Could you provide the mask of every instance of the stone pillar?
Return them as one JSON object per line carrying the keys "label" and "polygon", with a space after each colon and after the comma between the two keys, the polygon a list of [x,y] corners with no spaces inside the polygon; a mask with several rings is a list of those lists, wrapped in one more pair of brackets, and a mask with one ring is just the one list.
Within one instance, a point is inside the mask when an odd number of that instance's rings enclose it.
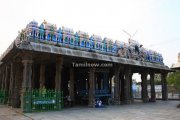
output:
{"label": "stone pillar", "polygon": [[12,76],[11,76],[14,80],[12,94],[12,107],[18,108],[19,106],[20,108],[20,104],[23,105],[20,103],[23,103],[23,101],[21,101],[22,97],[22,89],[23,73],[23,67],[21,62],[20,61],[16,61],[13,65],[12,69],[13,68],[14,75],[12,75],[12,72],[11,74]]}
{"label": "stone pillar", "polygon": [[132,76],[131,72],[131,68],[127,67],[126,66],[125,72],[126,70],[125,74],[124,85],[124,104],[130,104],[131,103],[130,90],[131,90],[130,81]]}
{"label": "stone pillar", "polygon": [[145,103],[149,102],[148,101],[148,97],[147,84],[147,74],[148,76],[147,72],[143,72],[145,73],[141,73],[142,87],[142,101]]}
{"label": "stone pillar", "polygon": [[130,84],[130,99],[132,104],[134,102],[133,93],[132,85],[133,83],[132,78],[133,74],[131,72],[129,76]]}
{"label": "stone pillar", "polygon": [[6,68],[5,73],[6,71],[5,76],[5,90],[8,91],[9,89],[9,84],[10,76],[10,72],[9,68],[10,68],[8,64],[7,63]]}
{"label": "stone pillar", "polygon": [[94,68],[90,68],[89,77],[89,101],[88,106],[91,107],[95,107],[95,69]]}
{"label": "stone pillar", "polygon": [[12,95],[13,97],[14,83],[14,71],[13,67],[14,69],[13,64],[12,62],[10,65],[10,78],[9,82],[10,80],[9,84],[10,82],[9,87],[9,92],[8,90],[9,95],[8,104],[11,105],[12,105],[13,98]]}
{"label": "stone pillar", "polygon": [[115,91],[113,92],[115,92],[114,96],[115,104],[119,105],[120,103],[120,91],[121,93],[120,88],[120,81],[119,77],[120,67],[118,64],[115,68],[115,74],[114,83],[114,87]]}
{"label": "stone pillar", "polygon": [[[32,84],[31,82],[32,86],[32,89],[36,88],[35,87],[35,83],[38,71],[37,73],[37,70],[35,62],[32,66]],[[40,79],[40,78],[39,77],[39,79]]]}
{"label": "stone pillar", "polygon": [[24,66],[23,73],[23,78],[22,87],[23,91],[26,90],[31,90],[31,86],[32,72],[32,65],[33,61],[31,60],[24,60],[22,61],[23,63],[23,68]]}
{"label": "stone pillar", "polygon": [[161,77],[162,91],[162,100],[166,101],[167,99],[168,101],[168,95],[167,86],[167,82],[166,77],[167,79],[167,73],[161,73]]}
{"label": "stone pillar", "polygon": [[124,96],[125,92],[123,91],[125,90],[124,87],[124,82],[125,82],[124,78],[125,74],[124,76],[125,72],[124,70],[121,66],[120,75],[120,87],[121,91],[120,96],[121,104],[124,104],[124,99],[125,101]]}
{"label": "stone pillar", "polygon": [[[9,89],[9,72],[8,68],[9,70],[9,65],[7,63],[5,67],[4,79],[4,83],[3,83],[4,85],[4,89],[7,93]],[[7,101],[6,99],[5,104],[8,103],[8,99]]]}
{"label": "stone pillar", "polygon": [[[7,92],[8,93],[10,92],[10,90],[11,82],[10,84],[11,80],[10,82],[11,76],[11,67],[10,69],[11,65],[8,64],[6,67],[6,82],[5,89]],[[8,97],[7,104],[10,105],[11,104],[10,101],[10,96],[11,98],[10,94],[8,94]]]}
{"label": "stone pillar", "polygon": [[150,79],[151,93],[151,102],[155,102],[156,100],[155,88],[154,79],[154,73],[152,71],[150,74]]}
{"label": "stone pillar", "polygon": [[5,71],[3,66],[2,71],[2,82],[1,87],[4,91],[5,87]]}
{"label": "stone pillar", "polygon": [[1,67],[0,69],[0,91],[1,89],[2,80],[2,76]]}
{"label": "stone pillar", "polygon": [[2,82],[3,78],[2,80],[3,75],[2,72],[2,68],[0,68],[0,91],[2,88]]}
{"label": "stone pillar", "polygon": [[55,83],[55,90],[60,91],[61,89],[61,73],[63,66],[63,57],[58,57],[56,61],[56,70]]}
{"label": "stone pillar", "polygon": [[40,89],[42,89],[44,86],[45,88],[45,64],[41,63],[43,64],[40,64],[40,83],[39,81],[40,85]]}
{"label": "stone pillar", "polygon": [[23,75],[22,88],[21,103],[21,108],[23,108],[23,102],[24,104],[23,97],[23,96],[26,90],[31,90],[32,75],[32,65],[33,61],[29,58],[24,58],[26,59],[22,60],[23,66]]}
{"label": "stone pillar", "polygon": [[69,91],[71,100],[72,100],[73,103],[74,101],[74,69],[72,68],[70,68],[70,82],[69,80],[70,86]]}

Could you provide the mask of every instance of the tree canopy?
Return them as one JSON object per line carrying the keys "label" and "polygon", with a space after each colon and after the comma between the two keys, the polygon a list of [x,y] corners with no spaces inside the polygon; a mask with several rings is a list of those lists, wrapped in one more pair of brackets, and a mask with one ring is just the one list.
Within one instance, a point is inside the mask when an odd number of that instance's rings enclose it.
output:
{"label": "tree canopy", "polygon": [[173,86],[176,88],[174,89],[180,90],[180,71],[176,71],[178,72],[171,73],[169,74],[167,80],[168,84]]}

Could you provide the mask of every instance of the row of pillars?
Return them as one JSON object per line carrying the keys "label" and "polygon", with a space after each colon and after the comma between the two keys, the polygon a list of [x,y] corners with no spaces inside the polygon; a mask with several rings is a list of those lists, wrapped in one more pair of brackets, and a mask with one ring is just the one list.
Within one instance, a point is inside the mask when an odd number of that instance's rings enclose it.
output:
{"label": "row of pillars", "polygon": [[[3,70],[2,68],[0,72],[1,76],[0,79],[1,85],[1,89],[9,90],[9,95],[11,96],[9,99],[9,103],[14,107],[18,107],[21,102],[21,104],[23,103],[22,94],[27,90],[31,90],[32,88],[32,69],[33,61],[31,56],[24,56],[22,61],[21,61],[23,64],[13,62],[8,65],[5,66]],[[132,102],[133,102],[132,87],[132,74],[133,76],[132,70],[130,66],[123,67],[117,64],[114,70],[115,80],[114,78],[115,86],[115,94],[114,99],[116,104],[122,104],[120,103],[128,104]],[[89,107],[94,107],[95,103],[95,68],[90,68],[89,73],[89,103]],[[57,57],[56,62],[56,67],[55,86],[55,90],[61,90],[61,73],[63,65],[63,58],[61,57]],[[142,83],[142,98],[143,102],[148,102],[147,82],[147,78],[148,72],[144,71],[141,75]],[[162,91],[162,98],[163,100],[167,100],[167,84],[166,79],[167,73],[161,73]],[[69,89],[70,96],[72,101],[74,101],[74,70],[70,68],[70,91]],[[155,101],[156,100],[155,96],[154,77],[154,73],[150,73],[151,95],[151,101]],[[45,65],[41,63],[40,68],[40,87],[41,89],[44,85],[45,79]],[[21,100],[19,99],[21,94]]]}
{"label": "row of pillars", "polygon": [[132,76],[131,69],[132,68],[128,67],[126,69],[122,67],[119,65],[118,64],[115,68],[114,75],[115,75],[114,82],[114,86],[115,90],[114,99],[115,104],[119,105],[120,104],[128,104],[132,102],[133,95],[132,92]]}
{"label": "row of pillars", "polygon": [[[144,103],[145,101],[145,103],[149,101],[150,100],[151,102],[155,102],[156,100],[155,86],[154,81],[154,77],[155,73],[151,72],[150,73],[150,80],[151,94],[150,98],[148,97],[147,84],[147,80],[148,72],[145,72],[141,74],[142,86],[142,99]],[[168,101],[168,95],[167,86],[167,82],[166,77],[167,79],[167,74],[168,73],[164,72],[159,73],[161,74],[161,78],[162,92],[162,100],[166,101],[167,99]]]}
{"label": "row of pillars", "polygon": [[[14,107],[22,107],[23,99],[23,93],[27,90],[31,90],[32,88],[32,79],[33,69],[32,71],[33,61],[32,56],[28,55],[24,55],[22,58],[22,61],[20,58],[16,60],[14,60],[8,63],[1,66],[0,73],[0,89],[2,89],[8,91],[9,96],[8,100],[8,104]],[[56,63],[56,67],[55,86],[55,90],[61,90],[61,73],[62,69],[63,61],[62,57],[57,57]],[[42,64],[40,66],[40,88],[43,88],[45,80],[45,66],[46,65]]]}
{"label": "row of pillars", "polygon": [[0,73],[0,89],[3,90],[7,91],[9,96],[7,103],[8,104],[13,106],[14,107],[18,107],[20,105],[20,101],[19,97],[20,99],[21,83],[22,77],[21,73],[22,67],[19,63],[18,59],[17,61],[15,61],[8,63],[2,65],[4,66],[1,66]]}
{"label": "row of pillars", "polygon": [[[133,75],[131,67],[129,66],[124,67],[119,65],[116,65],[116,66],[114,70],[115,79],[114,77],[115,91],[114,98],[115,104],[129,104],[133,102],[134,98],[133,99],[132,86],[132,75]],[[142,101],[145,103],[149,101],[154,102],[156,101],[155,86],[154,81],[154,77],[155,73],[153,72],[149,72],[145,70],[141,73],[142,87]],[[162,100],[167,100],[168,98],[167,85],[166,76],[167,78],[167,73],[165,72],[161,72],[162,93]],[[94,90],[95,89],[93,85],[95,84],[93,78],[94,80],[94,77],[93,70],[90,70],[90,83],[89,100],[89,106],[93,106]],[[147,82],[147,78],[148,74],[150,74],[150,78],[151,94],[150,98],[149,99],[147,88],[148,83]]]}
{"label": "row of pillars", "polygon": [[[33,60],[31,59],[27,59],[29,60],[25,60],[21,61],[23,62],[23,81],[22,88],[25,92],[25,90],[30,90],[32,87],[32,73],[33,69],[32,71]],[[63,58],[61,57],[57,57],[56,62],[56,69],[55,84],[55,90],[61,90],[61,73],[63,66]],[[43,88],[45,85],[45,64],[43,63],[41,64],[40,65],[40,88]]]}
{"label": "row of pillars", "polygon": [[[26,59],[25,59],[21,62],[23,62],[23,75],[22,88],[22,92],[21,97],[26,90],[31,90],[32,88],[32,75],[33,69],[32,71],[33,60],[30,58]],[[56,60],[56,67],[55,82],[55,90],[60,91],[61,89],[61,73],[63,66],[63,58],[61,57],[57,57]],[[41,63],[43,64],[40,64],[40,88],[41,90],[44,86],[45,88],[45,64]],[[22,97],[21,99],[21,107],[23,107],[22,105],[23,101]]]}

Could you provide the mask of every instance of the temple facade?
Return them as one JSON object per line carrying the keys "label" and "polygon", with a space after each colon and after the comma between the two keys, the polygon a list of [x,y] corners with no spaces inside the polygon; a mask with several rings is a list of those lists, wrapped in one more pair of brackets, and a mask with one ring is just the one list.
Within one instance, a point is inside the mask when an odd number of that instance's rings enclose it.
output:
{"label": "temple facade", "polygon": [[[18,36],[0,58],[0,89],[7,91],[8,95],[7,104],[8,104],[14,107],[24,107],[24,101],[23,96],[26,91],[34,89],[49,89],[63,92],[63,96],[69,96],[73,104],[86,104],[90,107],[95,107],[95,102],[97,98],[103,100],[103,103],[109,103],[110,98],[114,104],[129,104],[133,102],[132,87],[132,75],[135,73],[140,73],[142,81],[142,101],[146,103],[149,101],[149,97],[152,102],[156,101],[154,83],[154,74],[161,74],[162,88],[162,100],[168,100],[167,91],[167,84],[166,79],[168,72],[173,71],[163,64],[163,58],[161,54],[154,51],[144,48],[136,41],[129,39],[128,44],[121,41],[114,41],[109,38],[102,39],[100,36],[96,35],[89,36],[86,32],[79,31],[75,33],[72,29],[63,27],[58,29],[56,25],[48,23],[45,20],[39,27],[37,21],[32,21],[20,32]],[[150,75],[151,95],[152,96],[148,96],[147,89],[147,76]],[[112,91],[112,84],[114,84],[114,88]]]}

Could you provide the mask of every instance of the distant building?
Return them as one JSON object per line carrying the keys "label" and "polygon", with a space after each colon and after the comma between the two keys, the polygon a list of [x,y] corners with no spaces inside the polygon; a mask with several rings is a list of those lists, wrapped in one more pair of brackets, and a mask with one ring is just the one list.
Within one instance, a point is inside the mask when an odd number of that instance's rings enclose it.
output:
{"label": "distant building", "polygon": [[180,70],[180,52],[178,55],[178,63],[174,64],[173,64],[171,68],[173,69]]}

